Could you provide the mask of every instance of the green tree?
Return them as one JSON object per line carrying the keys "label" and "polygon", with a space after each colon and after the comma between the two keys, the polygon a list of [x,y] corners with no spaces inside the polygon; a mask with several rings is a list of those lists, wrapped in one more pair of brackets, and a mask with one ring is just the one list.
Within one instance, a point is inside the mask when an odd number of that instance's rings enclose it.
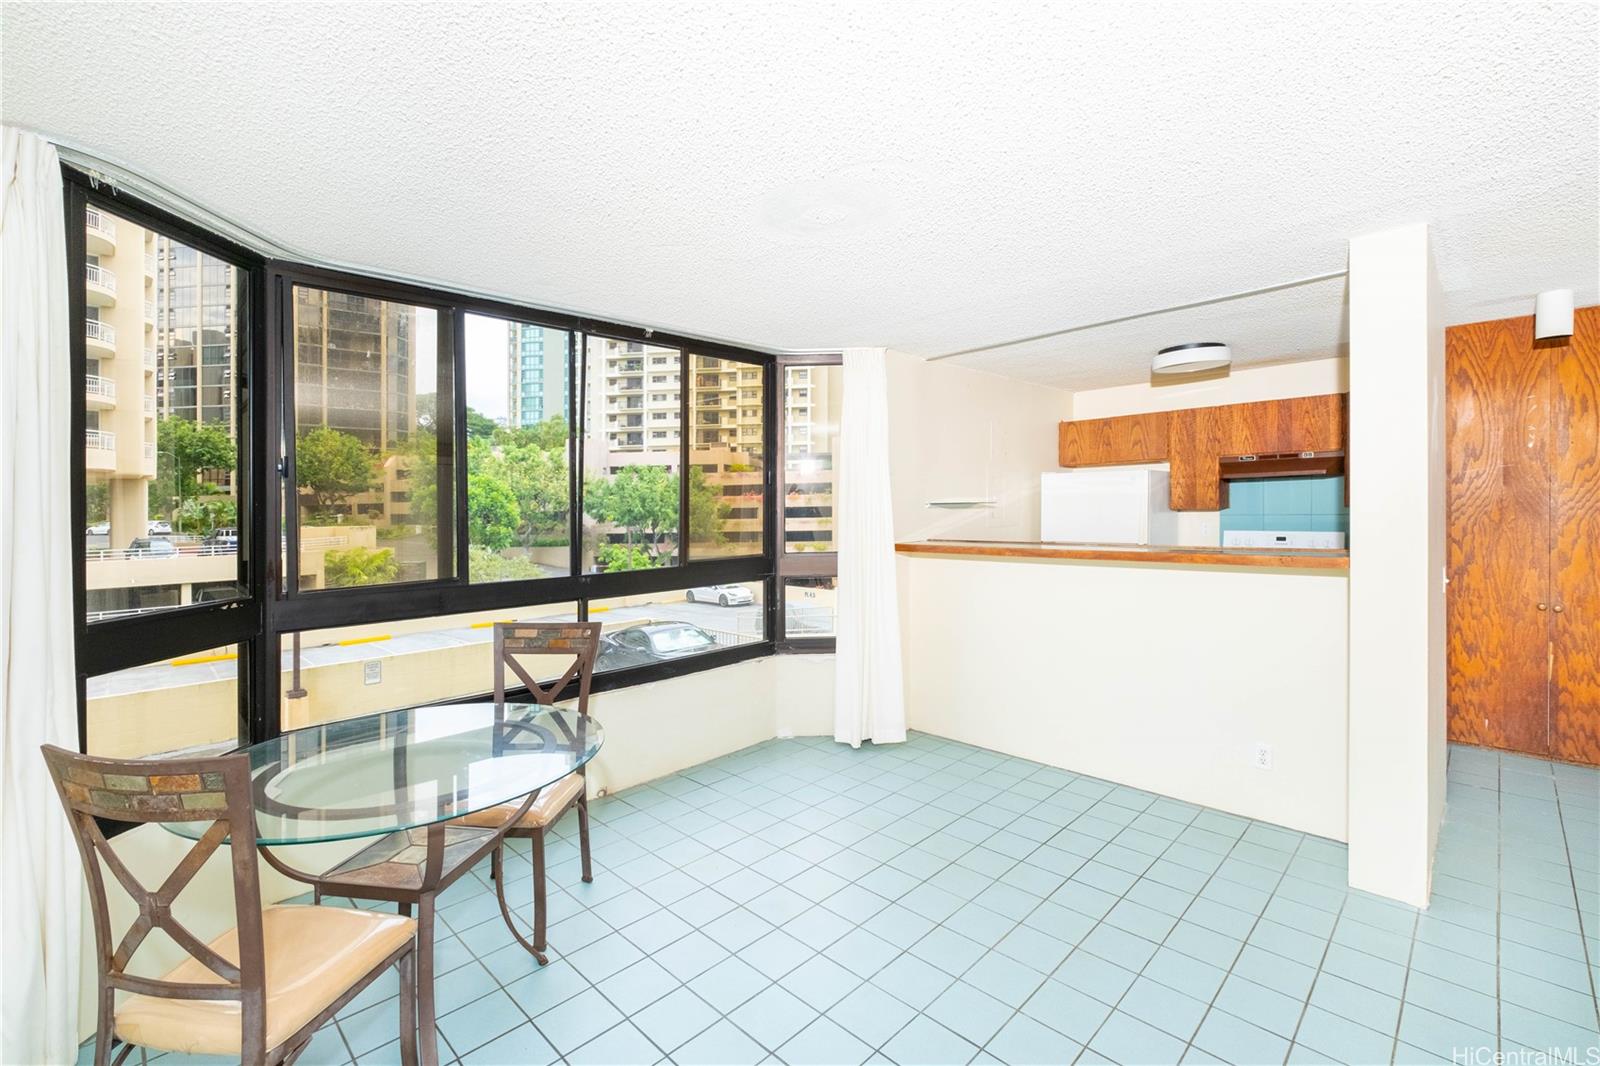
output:
{"label": "green tree", "polygon": [[689,483],[689,534],[691,546],[714,546],[722,544],[725,540],[724,524],[732,509],[723,501],[720,487],[707,483],[703,469],[691,467]]}
{"label": "green tree", "polygon": [[497,477],[485,473],[469,478],[467,497],[467,509],[469,545],[476,545],[499,552],[515,543],[520,519],[517,498],[509,487]]}
{"label": "green tree", "polygon": [[536,542],[566,531],[569,508],[569,490],[568,468],[564,449],[544,448],[525,439],[506,439],[492,446],[476,442],[469,444],[468,464],[469,478],[488,476],[498,479],[511,490],[516,500],[520,517],[517,533],[522,545],[531,547]]}
{"label": "green tree", "polygon": [[362,546],[344,550],[328,551],[324,557],[324,579],[326,587],[348,587],[393,582],[399,575],[399,564],[392,549],[369,549]]}
{"label": "green tree", "polygon": [[87,523],[91,525],[109,520],[108,486],[104,481],[87,483],[85,487],[85,514]]}
{"label": "green tree", "polygon": [[678,520],[678,478],[664,467],[649,465],[626,466],[611,478],[595,477],[585,483],[586,510],[595,519],[618,526],[624,531],[626,545],[639,547],[649,553],[653,560],[666,556],[676,548]]}
{"label": "green tree", "polygon": [[512,428],[499,428],[494,435],[495,444],[529,445],[544,450],[565,450],[569,436],[569,426],[564,416],[553,416],[531,426]]}
{"label": "green tree", "polygon": [[195,498],[188,499],[179,510],[178,515],[185,530],[210,535],[216,528],[237,526],[237,503],[232,497],[216,497],[211,499]]}
{"label": "green tree", "polygon": [[504,556],[479,545],[469,545],[469,556],[468,571],[472,582],[489,582],[507,580],[525,580],[542,578],[552,575],[549,569],[528,559]]}
{"label": "green tree", "polygon": [[501,427],[491,418],[468,406],[466,413],[466,425],[468,440],[492,438]]}
{"label": "green tree", "polygon": [[642,548],[613,542],[605,542],[595,551],[595,559],[600,568],[607,572],[648,569],[658,567],[658,561]]}
{"label": "green tree", "polygon": [[210,469],[235,469],[237,448],[225,429],[183,418],[163,418],[157,424],[157,474],[148,491],[152,513],[165,514],[176,520],[181,531],[185,501],[199,494],[197,478],[200,471]]}
{"label": "green tree", "polygon": [[354,495],[372,490],[379,485],[375,461],[366,446],[353,435],[322,426],[297,436],[295,456],[297,481],[300,491],[309,496],[315,512],[326,513],[335,505]]}

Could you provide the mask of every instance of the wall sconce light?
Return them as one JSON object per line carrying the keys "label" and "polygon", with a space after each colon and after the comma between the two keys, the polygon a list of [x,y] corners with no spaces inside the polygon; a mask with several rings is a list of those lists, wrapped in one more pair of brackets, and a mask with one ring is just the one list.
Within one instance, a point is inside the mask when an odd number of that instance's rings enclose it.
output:
{"label": "wall sconce light", "polygon": [[1536,298],[1534,336],[1537,340],[1572,336],[1574,317],[1574,293],[1572,289],[1556,289],[1539,293]]}

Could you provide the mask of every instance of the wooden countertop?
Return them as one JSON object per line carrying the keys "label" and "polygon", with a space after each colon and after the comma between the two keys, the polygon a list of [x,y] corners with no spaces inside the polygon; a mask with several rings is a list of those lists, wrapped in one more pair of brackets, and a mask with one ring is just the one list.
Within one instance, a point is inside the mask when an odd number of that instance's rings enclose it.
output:
{"label": "wooden countertop", "polygon": [[897,542],[896,551],[901,553],[1000,558],[1027,558],[1275,568],[1288,569],[1349,570],[1348,551],[1343,549],[1154,546],[1125,544],[1088,544],[1078,543],[948,540]]}

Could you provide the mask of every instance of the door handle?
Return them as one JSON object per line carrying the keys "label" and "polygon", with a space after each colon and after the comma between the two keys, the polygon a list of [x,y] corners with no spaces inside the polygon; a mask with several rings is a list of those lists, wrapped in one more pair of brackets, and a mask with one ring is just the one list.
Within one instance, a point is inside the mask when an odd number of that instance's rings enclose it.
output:
{"label": "door handle", "polygon": [[1555,613],[1561,613],[1564,609],[1563,605],[1555,605],[1553,609]]}
{"label": "door handle", "polygon": [[1547,604],[1542,602],[1537,604],[1537,610],[1542,612],[1547,610]]}

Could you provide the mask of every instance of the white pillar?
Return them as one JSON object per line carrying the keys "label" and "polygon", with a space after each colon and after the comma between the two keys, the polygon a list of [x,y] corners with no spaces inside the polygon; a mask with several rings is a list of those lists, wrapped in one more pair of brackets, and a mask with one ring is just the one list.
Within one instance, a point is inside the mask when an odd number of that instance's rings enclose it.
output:
{"label": "white pillar", "polygon": [[1428,902],[1434,848],[1445,802],[1445,724],[1444,335],[1427,225],[1417,223],[1352,238],[1349,251],[1349,438],[1351,547],[1349,625],[1349,877],[1351,886],[1422,907]]}

